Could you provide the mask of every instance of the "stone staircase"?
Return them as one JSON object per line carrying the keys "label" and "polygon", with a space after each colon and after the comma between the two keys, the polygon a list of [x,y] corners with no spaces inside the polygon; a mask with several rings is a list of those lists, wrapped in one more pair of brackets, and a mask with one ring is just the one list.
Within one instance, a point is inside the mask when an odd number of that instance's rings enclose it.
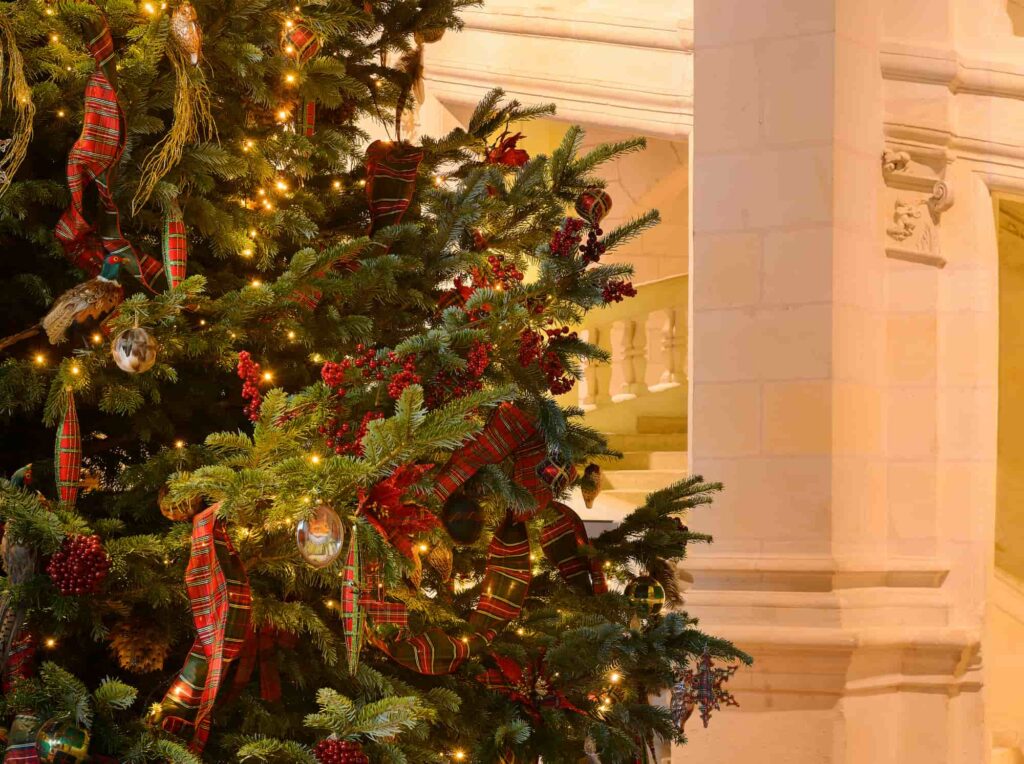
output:
{"label": "stone staircase", "polygon": [[644,502],[648,494],[679,480],[687,475],[687,421],[685,416],[659,416],[637,416],[634,432],[609,434],[609,443],[612,448],[623,453],[623,459],[602,461],[602,489],[591,508],[586,508],[581,495],[576,490],[569,503],[593,530],[601,530],[619,522],[625,515]]}

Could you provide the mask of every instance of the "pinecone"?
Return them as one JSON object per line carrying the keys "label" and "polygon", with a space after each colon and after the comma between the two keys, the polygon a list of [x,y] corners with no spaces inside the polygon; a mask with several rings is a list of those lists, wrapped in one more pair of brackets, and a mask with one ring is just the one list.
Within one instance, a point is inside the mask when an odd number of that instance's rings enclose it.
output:
{"label": "pinecone", "polygon": [[146,673],[162,669],[166,658],[170,650],[170,643],[164,633],[154,625],[133,619],[127,619],[114,626],[110,633],[110,642],[111,648],[121,667],[134,673]]}
{"label": "pinecone", "polygon": [[93,594],[98,592],[108,573],[111,563],[99,537],[95,535],[87,536],[78,535],[65,538],[60,550],[53,554],[47,568],[48,573],[62,595],[72,595]]}
{"label": "pinecone", "polygon": [[321,741],[314,747],[314,755],[320,764],[369,764],[369,757],[364,753],[361,744],[354,742],[328,738]]}

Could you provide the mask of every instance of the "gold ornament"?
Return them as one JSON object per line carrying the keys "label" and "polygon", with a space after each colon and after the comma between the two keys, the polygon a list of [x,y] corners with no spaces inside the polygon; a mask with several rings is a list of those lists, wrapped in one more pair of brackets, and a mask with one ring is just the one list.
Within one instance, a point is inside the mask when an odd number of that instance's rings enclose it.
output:
{"label": "gold ornament", "polygon": [[174,521],[191,521],[194,516],[202,509],[202,501],[198,497],[184,501],[174,502],[169,499],[169,491],[166,486],[162,486],[158,493],[158,505],[162,514],[168,519]]}
{"label": "gold ornament", "polygon": [[451,579],[453,570],[453,553],[449,546],[442,544],[436,544],[430,551],[427,558],[428,563],[438,574],[442,582],[446,583]]}
{"label": "gold ornament", "polygon": [[414,39],[417,44],[429,44],[439,42],[443,37],[446,31],[444,27],[426,29],[414,32]]}
{"label": "gold ornament", "polygon": [[197,21],[197,14],[191,3],[186,0],[174,9],[171,16],[170,25],[171,35],[181,50],[186,54],[193,65],[198,65],[202,43],[202,31]]}
{"label": "gold ornament", "polygon": [[122,669],[136,673],[145,673],[161,670],[170,651],[171,646],[165,634],[156,626],[130,619],[119,621],[110,631],[110,647]]}

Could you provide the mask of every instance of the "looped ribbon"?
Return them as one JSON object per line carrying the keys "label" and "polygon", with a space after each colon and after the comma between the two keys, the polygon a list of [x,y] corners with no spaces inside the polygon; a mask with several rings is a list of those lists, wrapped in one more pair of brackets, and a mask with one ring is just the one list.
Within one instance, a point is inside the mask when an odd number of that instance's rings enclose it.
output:
{"label": "looped ribbon", "polygon": [[[155,259],[136,250],[121,233],[119,212],[112,194],[116,169],[126,142],[125,117],[117,98],[115,56],[112,37],[105,17],[99,13],[97,18],[87,22],[87,30],[93,33],[87,45],[97,67],[87,81],[84,99],[84,120],[82,132],[70,151],[67,162],[67,180],[71,196],[71,204],[60,217],[54,232],[70,261],[91,276],[99,274],[107,254],[120,256],[127,269],[148,289],[152,290],[152,281],[161,271],[161,264]],[[100,206],[99,223],[94,225],[87,220],[84,209],[85,190],[92,182],[96,185]]]}
{"label": "looped ribbon", "polygon": [[503,404],[494,413],[481,433],[454,452],[435,478],[434,495],[444,502],[482,467],[512,458],[514,480],[529,490],[536,501],[536,507],[525,516],[508,513],[490,542],[479,602],[469,618],[470,634],[455,638],[438,628],[408,638],[387,640],[374,637],[373,644],[398,663],[419,673],[435,675],[455,672],[470,656],[487,648],[502,627],[519,616],[528,594],[532,571],[526,521],[551,505],[558,516],[544,528],[541,539],[543,552],[570,584],[585,592],[599,594],[608,590],[599,562],[582,554],[579,547],[589,543],[583,521],[568,507],[552,500],[554,495],[575,478],[575,471],[551,457],[535,420],[511,404]]}
{"label": "looped ribbon", "polygon": [[297,634],[265,625],[257,629],[250,625],[242,651],[238,660],[229,700],[237,697],[250,680],[258,663],[260,682],[260,697],[267,702],[276,702],[281,699],[282,689],[280,673],[275,658],[275,653],[278,647],[286,649],[294,648],[298,642]]}
{"label": "looped ribbon", "polygon": [[584,711],[575,706],[555,684],[552,677],[546,671],[543,662],[544,655],[542,651],[529,665],[525,666],[506,656],[494,655],[489,660],[494,666],[476,677],[485,686],[504,695],[514,702],[520,705],[535,722],[539,722],[541,718],[540,709],[544,707],[566,710],[585,715]]}
{"label": "looped ribbon", "polygon": [[195,642],[179,675],[150,719],[172,734],[179,734],[193,728],[190,746],[197,754],[201,753],[209,736],[214,705],[228,665],[240,656],[250,630],[252,595],[245,569],[229,538],[223,523],[216,518],[219,503],[196,515],[194,520],[190,561],[186,569],[185,579],[197,634]]}

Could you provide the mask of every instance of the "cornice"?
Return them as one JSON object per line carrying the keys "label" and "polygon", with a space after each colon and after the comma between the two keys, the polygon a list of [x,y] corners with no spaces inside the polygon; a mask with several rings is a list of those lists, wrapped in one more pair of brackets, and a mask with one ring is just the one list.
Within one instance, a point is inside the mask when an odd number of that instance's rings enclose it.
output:
{"label": "cornice", "polygon": [[963,53],[942,46],[917,44],[893,39],[883,41],[880,50],[881,75],[888,80],[912,82],[942,86],[952,92],[1024,100],[1024,66],[1020,63],[1024,54],[1024,42],[1012,58],[991,58],[981,53]]}

